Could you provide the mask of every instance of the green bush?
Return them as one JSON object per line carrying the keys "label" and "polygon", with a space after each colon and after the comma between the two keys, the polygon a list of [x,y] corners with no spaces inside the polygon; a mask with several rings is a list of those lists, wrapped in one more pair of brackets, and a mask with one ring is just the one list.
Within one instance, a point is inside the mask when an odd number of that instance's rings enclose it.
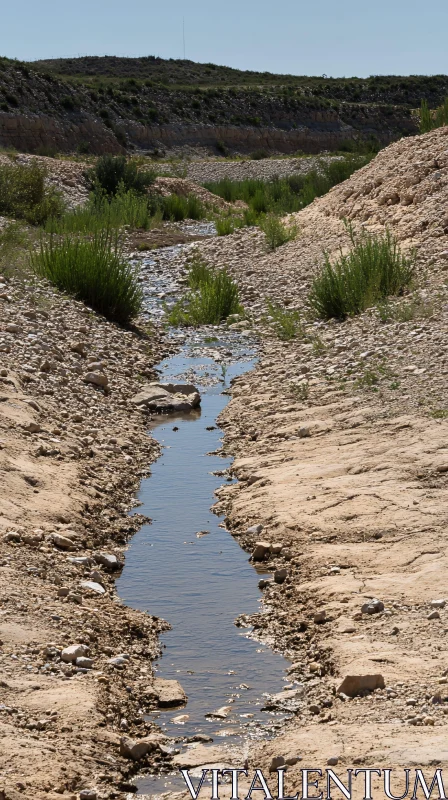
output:
{"label": "green bush", "polygon": [[426,100],[422,100],[420,111],[420,133],[426,133],[432,130],[448,125],[448,96],[442,105],[433,112],[429,108]]}
{"label": "green bush", "polygon": [[137,165],[134,161],[127,160],[125,156],[113,156],[108,154],[100,157],[94,167],[87,171],[85,176],[90,189],[94,190],[99,187],[110,197],[114,196],[121,190],[127,191],[131,190],[139,194],[144,194],[148,188],[155,181],[155,173],[152,171],[139,171]]}
{"label": "green bush", "polygon": [[401,294],[404,288],[409,285],[413,277],[415,256],[407,257],[402,254],[396,240],[388,230],[383,236],[372,235],[365,232],[356,237],[350,227],[352,249],[347,255],[341,254],[334,264],[331,264],[328,254],[325,254],[325,263],[322,271],[314,280],[309,297],[309,303],[316,316],[325,319],[335,318],[344,319],[350,315],[358,314],[387,296]]}
{"label": "green bush", "polygon": [[185,197],[176,194],[172,194],[165,197],[157,198],[155,208],[160,208],[163,219],[175,222],[182,221],[186,219],[199,220],[203,219],[207,215],[203,205],[196,195],[192,194]]}
{"label": "green bush", "polygon": [[267,244],[269,249],[273,250],[291,240],[297,236],[297,228],[294,224],[286,225],[282,222],[280,218],[273,214],[268,214],[262,221],[260,225],[266,236]]}
{"label": "green bush", "polygon": [[196,258],[191,267],[189,277],[189,284],[192,290],[186,296],[176,303],[168,318],[170,324],[176,326],[187,326],[208,324],[217,325],[231,315],[242,311],[239,301],[239,295],[237,286],[225,270],[216,270],[210,267],[201,259]]}
{"label": "green bush", "polygon": [[273,326],[279,338],[283,340],[290,340],[298,336],[303,336],[304,334],[299,311],[295,310],[289,310],[279,304],[268,301],[267,304],[268,312],[272,320]]}
{"label": "green bush", "polygon": [[47,221],[46,228],[47,232],[60,234],[69,233],[95,233],[107,228],[117,229],[123,226],[128,226],[133,229],[141,228],[148,231],[154,220],[151,215],[147,198],[130,191],[120,191],[110,198],[100,192],[91,193],[88,203],[84,206],[77,207],[57,219],[53,218]]}
{"label": "green bush", "polygon": [[51,236],[49,240],[41,240],[40,248],[31,257],[31,266],[38,275],[47,279],[58,288],[69,293],[109,319],[126,325],[139,314],[142,306],[142,292],[137,280],[134,268],[123,258],[116,235],[106,229],[98,232],[89,240],[71,236],[63,238]]}
{"label": "green bush", "polygon": [[53,188],[46,185],[46,171],[35,162],[30,165],[10,164],[0,164],[0,214],[26,220],[30,223],[36,225],[43,224],[50,216],[54,217],[62,213],[64,206],[60,193]]}

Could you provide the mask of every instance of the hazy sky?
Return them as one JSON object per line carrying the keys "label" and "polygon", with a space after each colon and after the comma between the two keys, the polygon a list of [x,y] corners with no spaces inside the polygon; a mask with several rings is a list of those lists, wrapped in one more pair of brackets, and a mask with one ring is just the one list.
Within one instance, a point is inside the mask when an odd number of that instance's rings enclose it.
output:
{"label": "hazy sky", "polygon": [[167,58],[181,58],[183,54],[182,21],[185,17],[186,57],[198,62],[211,62],[246,69],[297,74],[343,76],[379,74],[431,74],[448,73],[448,0],[303,0],[221,0],[217,3],[209,0],[92,0],[18,0],[2,4],[0,30],[0,54],[25,60],[90,54],[139,55],[157,55]]}

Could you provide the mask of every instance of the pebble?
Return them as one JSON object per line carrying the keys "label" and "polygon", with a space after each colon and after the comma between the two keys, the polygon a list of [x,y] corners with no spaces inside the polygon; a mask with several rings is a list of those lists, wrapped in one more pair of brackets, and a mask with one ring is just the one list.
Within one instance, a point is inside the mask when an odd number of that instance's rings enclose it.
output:
{"label": "pebble", "polygon": [[285,758],[282,756],[276,756],[272,758],[269,768],[269,772],[271,773],[276,771],[280,768],[284,766],[285,766]]}
{"label": "pebble", "polygon": [[313,615],[313,619],[314,623],[319,624],[323,624],[326,620],[326,609],[325,611],[324,609],[317,612]]}
{"label": "pebble", "polygon": [[71,663],[75,662],[79,658],[85,656],[89,649],[87,645],[81,644],[74,644],[62,650],[61,655],[61,659],[66,663]]}
{"label": "pebble", "polygon": [[435,610],[434,610],[427,615],[427,619],[430,620],[440,619],[440,615],[439,611]]}

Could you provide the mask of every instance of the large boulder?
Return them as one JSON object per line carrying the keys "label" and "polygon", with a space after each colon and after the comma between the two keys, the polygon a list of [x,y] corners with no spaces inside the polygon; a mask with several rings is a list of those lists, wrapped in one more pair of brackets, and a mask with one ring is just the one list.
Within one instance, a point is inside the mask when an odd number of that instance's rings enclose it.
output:
{"label": "large boulder", "polygon": [[141,408],[147,409],[149,411],[159,413],[168,413],[181,412],[188,413],[200,405],[200,395],[196,387],[191,384],[169,383],[161,383],[153,382],[148,384],[137,394],[131,400],[132,403]]}

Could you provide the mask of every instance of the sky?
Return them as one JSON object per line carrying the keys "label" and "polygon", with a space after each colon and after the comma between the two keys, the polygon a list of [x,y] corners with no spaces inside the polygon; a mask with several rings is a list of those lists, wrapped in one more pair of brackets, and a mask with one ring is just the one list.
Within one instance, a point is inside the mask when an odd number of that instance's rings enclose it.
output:
{"label": "sky", "polygon": [[0,55],[26,60],[84,55],[159,56],[166,58],[183,58],[183,18],[185,22],[185,50],[187,59],[200,62],[211,62],[237,68],[301,75],[355,76],[364,77],[376,74],[448,74],[448,0],[302,0],[221,0],[217,3],[212,0],[81,0],[17,0],[2,4],[0,33]]}

